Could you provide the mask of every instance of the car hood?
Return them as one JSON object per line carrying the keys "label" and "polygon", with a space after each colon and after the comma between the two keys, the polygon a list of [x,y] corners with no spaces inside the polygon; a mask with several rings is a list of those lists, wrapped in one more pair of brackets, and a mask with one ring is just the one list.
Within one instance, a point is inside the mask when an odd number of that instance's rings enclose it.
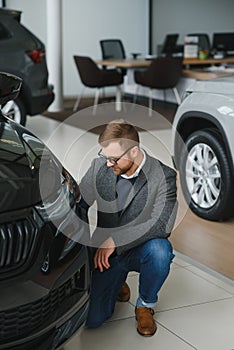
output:
{"label": "car hood", "polygon": [[[53,155],[40,140],[18,124],[10,121],[2,120],[0,123],[0,213],[24,208],[28,208],[35,204],[41,202],[40,185],[40,179],[42,159],[46,159],[47,171],[51,173],[49,168],[52,163]],[[51,191],[55,190],[52,188],[48,190],[48,197]]]}
{"label": "car hood", "polygon": [[234,84],[234,76],[228,76],[230,77],[225,77],[208,80],[202,81],[197,81],[188,88],[187,91],[190,92],[210,93],[228,95],[233,95],[234,93],[234,88],[233,90]]}

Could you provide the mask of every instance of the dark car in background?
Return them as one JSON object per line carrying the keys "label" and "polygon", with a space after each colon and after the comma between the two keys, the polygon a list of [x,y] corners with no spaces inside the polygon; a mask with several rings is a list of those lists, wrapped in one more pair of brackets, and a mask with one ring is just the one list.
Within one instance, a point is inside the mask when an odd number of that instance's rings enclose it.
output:
{"label": "dark car in background", "polygon": [[22,78],[23,81],[21,91],[17,99],[9,101],[2,107],[3,112],[20,124],[25,125],[27,115],[31,116],[42,113],[47,109],[54,99],[53,87],[48,84],[48,71],[47,67],[45,45],[31,32],[20,23],[21,16],[21,12],[4,8],[0,8],[0,71],[8,72]]}
{"label": "dark car in background", "polygon": [[[74,179],[42,141],[25,128],[4,115],[0,111],[0,292],[0,349],[19,350],[51,350],[55,349],[71,336],[84,322],[88,312],[90,283],[89,254],[88,248],[83,244],[79,243],[81,237],[87,233],[88,223],[86,212],[79,204],[79,188]],[[0,73],[0,105],[4,104],[10,99],[17,98],[22,81],[15,76],[5,73]]]}

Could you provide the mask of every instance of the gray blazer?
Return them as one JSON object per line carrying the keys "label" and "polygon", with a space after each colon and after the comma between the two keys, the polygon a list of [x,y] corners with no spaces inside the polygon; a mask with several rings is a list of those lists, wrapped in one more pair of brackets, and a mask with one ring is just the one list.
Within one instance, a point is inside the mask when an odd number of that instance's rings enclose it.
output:
{"label": "gray blazer", "polygon": [[174,224],[177,210],[176,183],[176,172],[171,168],[146,153],[146,161],[128,195],[125,206],[121,212],[119,212],[116,198],[116,182],[117,178],[112,169],[106,166],[106,162],[99,158],[94,159],[90,167],[82,179],[80,185],[80,189],[83,199],[89,207],[96,201],[98,210],[97,217],[97,226],[91,240],[93,246],[98,247],[106,239],[111,236],[116,244],[116,251],[118,255],[151,239],[158,238],[167,238],[170,234]]}

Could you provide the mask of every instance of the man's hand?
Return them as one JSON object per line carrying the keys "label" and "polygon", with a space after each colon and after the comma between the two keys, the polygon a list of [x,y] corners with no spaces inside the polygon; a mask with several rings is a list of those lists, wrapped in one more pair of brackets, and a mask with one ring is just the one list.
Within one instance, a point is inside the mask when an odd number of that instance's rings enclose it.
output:
{"label": "man's hand", "polygon": [[105,241],[104,241],[100,247],[97,250],[94,257],[94,268],[99,268],[100,272],[103,272],[104,268],[108,269],[110,266],[109,262],[109,258],[111,255],[115,250],[115,244],[112,238],[110,237]]}

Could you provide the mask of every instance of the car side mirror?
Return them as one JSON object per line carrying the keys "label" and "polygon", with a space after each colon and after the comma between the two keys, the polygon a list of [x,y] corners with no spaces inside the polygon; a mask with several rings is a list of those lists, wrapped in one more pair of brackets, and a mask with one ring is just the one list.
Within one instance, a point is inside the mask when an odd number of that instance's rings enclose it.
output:
{"label": "car side mirror", "polygon": [[7,102],[7,101],[15,99],[18,95],[20,91],[22,83],[22,79],[14,75],[8,73],[2,72],[0,72],[0,105],[1,105]]}

